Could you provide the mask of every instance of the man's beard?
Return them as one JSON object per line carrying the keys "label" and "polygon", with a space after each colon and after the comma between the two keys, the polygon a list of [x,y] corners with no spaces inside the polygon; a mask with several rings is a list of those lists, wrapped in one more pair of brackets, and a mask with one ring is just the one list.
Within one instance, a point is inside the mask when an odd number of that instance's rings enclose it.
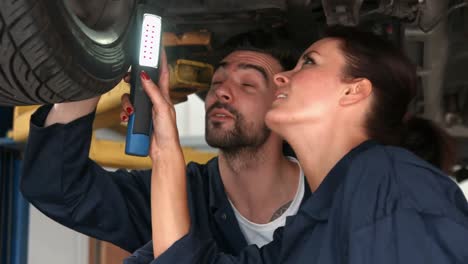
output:
{"label": "man's beard", "polygon": [[[240,113],[229,105],[217,102],[206,111],[205,138],[208,144],[213,147],[218,148],[223,151],[233,153],[246,149],[255,150],[264,144],[272,132],[263,122],[261,125],[256,125],[252,123],[248,123]],[[216,108],[222,108],[230,112],[234,117],[234,127],[229,129],[223,128],[224,124],[220,122],[210,122],[208,117],[210,112]]]}

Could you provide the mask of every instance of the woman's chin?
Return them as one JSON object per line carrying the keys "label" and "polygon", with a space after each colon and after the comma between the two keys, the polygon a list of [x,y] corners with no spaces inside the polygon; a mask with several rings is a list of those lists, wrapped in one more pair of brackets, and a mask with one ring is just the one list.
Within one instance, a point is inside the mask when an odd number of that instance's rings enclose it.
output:
{"label": "woman's chin", "polygon": [[279,134],[280,134],[282,129],[284,129],[284,126],[287,121],[287,116],[278,109],[274,108],[271,108],[266,114],[265,118],[265,122],[268,127],[273,131]]}

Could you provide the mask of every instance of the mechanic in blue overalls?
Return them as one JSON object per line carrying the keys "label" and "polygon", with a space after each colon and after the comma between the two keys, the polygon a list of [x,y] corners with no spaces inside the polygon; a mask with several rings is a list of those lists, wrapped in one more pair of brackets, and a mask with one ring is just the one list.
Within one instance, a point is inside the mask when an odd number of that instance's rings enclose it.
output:
{"label": "mechanic in blue overalls", "polygon": [[[264,116],[274,98],[275,86],[273,80],[273,74],[294,66],[296,60],[284,55],[283,50],[271,49],[260,49],[244,46],[229,54],[220,64],[213,85],[216,91],[207,96],[206,140],[209,144],[220,149],[219,156],[204,164],[190,163],[187,168],[187,177],[191,182],[190,187],[185,191],[193,202],[193,218],[203,226],[203,232],[212,235],[225,253],[236,254],[249,244],[263,245],[273,240],[273,231],[284,225],[287,216],[295,214],[303,200],[310,194],[301,169],[296,159],[282,153],[283,140],[264,125]],[[151,240],[151,216],[150,212],[151,170],[120,170],[113,172],[107,171],[88,158],[93,129],[94,111],[98,102],[98,97],[82,101],[43,106],[31,117],[31,129],[25,154],[21,187],[24,196],[43,213],[58,222],[81,233],[110,242],[130,252],[134,251]],[[123,100],[124,118],[133,111],[127,101]]]}
{"label": "mechanic in blue overalls", "polygon": [[266,114],[266,124],[291,144],[304,170],[312,194],[299,210],[296,216],[289,217],[285,226],[276,231],[274,241],[261,248],[254,245],[249,246],[236,255],[228,255],[220,252],[219,246],[213,238],[200,231],[199,223],[189,218],[189,208],[194,209],[185,195],[185,166],[178,141],[174,111],[169,102],[169,91],[163,82],[160,90],[143,75],[144,89],[151,97],[155,110],[155,146],[166,150],[151,154],[166,163],[155,164],[151,181],[160,183],[157,188],[168,192],[152,192],[153,230],[154,244],[148,244],[142,251],[154,248],[154,263],[332,263],[378,264],[409,263],[413,264],[442,263],[468,263],[468,203],[458,186],[442,171],[403,148],[392,146],[404,141],[406,125],[413,120],[405,116],[409,104],[416,93],[417,81],[416,70],[402,53],[388,42],[372,34],[341,26],[330,28],[327,36],[311,45],[305,52],[293,70],[276,74],[275,81],[279,87],[271,109]]}

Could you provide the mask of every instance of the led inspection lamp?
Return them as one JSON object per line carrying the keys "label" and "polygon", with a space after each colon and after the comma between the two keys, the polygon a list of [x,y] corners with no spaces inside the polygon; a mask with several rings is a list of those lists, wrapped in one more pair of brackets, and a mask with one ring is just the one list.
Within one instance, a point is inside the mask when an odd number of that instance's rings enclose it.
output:
{"label": "led inspection lamp", "polygon": [[140,71],[145,71],[156,84],[159,79],[159,75],[162,27],[162,20],[160,16],[153,14],[156,13],[144,5],[138,5],[136,13],[135,28],[136,38],[139,42],[135,43],[136,53],[133,54],[133,59],[131,73],[131,88],[130,97],[134,108],[134,112],[129,119],[127,131],[125,151],[127,155],[142,156],[148,155],[152,131],[152,104],[142,87],[140,76]]}

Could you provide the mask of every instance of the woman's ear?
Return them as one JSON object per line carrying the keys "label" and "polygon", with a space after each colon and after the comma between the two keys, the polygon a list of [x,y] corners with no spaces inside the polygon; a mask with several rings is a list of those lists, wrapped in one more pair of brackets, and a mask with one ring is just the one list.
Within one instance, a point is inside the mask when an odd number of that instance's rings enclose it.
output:
{"label": "woman's ear", "polygon": [[339,102],[341,106],[347,106],[355,104],[360,102],[369,97],[372,91],[372,85],[370,81],[368,79],[364,78],[360,78],[355,80],[351,83],[349,83],[343,93]]}

